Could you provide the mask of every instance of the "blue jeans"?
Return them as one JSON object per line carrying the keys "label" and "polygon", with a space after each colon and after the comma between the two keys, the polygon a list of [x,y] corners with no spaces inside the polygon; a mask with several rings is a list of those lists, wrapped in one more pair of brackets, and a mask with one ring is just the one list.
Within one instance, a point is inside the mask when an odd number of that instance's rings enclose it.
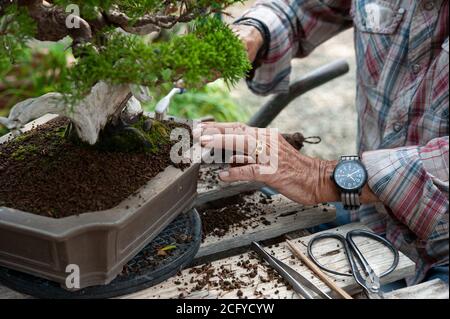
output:
{"label": "blue jeans", "polygon": [[448,284],[449,282],[449,265],[445,265],[441,266],[437,266],[432,268],[428,271],[424,280],[425,281],[427,281],[435,279],[440,279]]}

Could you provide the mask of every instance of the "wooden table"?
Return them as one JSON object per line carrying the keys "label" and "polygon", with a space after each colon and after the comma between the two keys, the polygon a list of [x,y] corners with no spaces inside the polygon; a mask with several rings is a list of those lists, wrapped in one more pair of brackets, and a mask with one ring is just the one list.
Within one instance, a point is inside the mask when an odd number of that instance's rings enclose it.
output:
{"label": "wooden table", "polygon": [[[253,241],[261,241],[271,244],[266,248],[269,252],[303,274],[326,292],[330,293],[329,288],[315,276],[298,259],[294,258],[283,240],[283,235],[289,235],[301,250],[306,253],[307,242],[314,236],[304,229],[334,220],[336,211],[333,206],[323,205],[307,207],[297,204],[280,195],[275,195],[270,203],[258,206],[259,215],[246,221],[244,226],[235,227],[222,237],[209,236],[205,238],[191,267],[184,270],[179,274],[153,287],[122,297],[123,298],[286,298],[300,298],[295,292],[285,285],[273,271],[256,257],[254,253],[248,251],[249,244]],[[213,167],[203,171],[199,184],[197,207],[204,207],[213,201],[217,204],[223,198],[261,188],[259,183],[234,183],[230,185],[221,184],[213,174],[219,167]],[[360,249],[378,274],[388,267],[391,261],[389,250],[373,240],[357,238]],[[323,264],[341,271],[349,271],[342,248],[334,239],[323,242],[315,253]],[[382,279],[382,283],[390,283],[414,274],[415,264],[400,252],[400,261],[396,270]],[[448,296],[448,287],[437,281],[418,288],[417,293],[423,297],[429,291],[428,298]],[[352,277],[337,276],[329,275],[338,285],[353,295],[361,294],[361,287],[357,285]],[[0,285],[0,298],[24,298],[28,297]],[[366,227],[358,222],[330,230],[344,234],[349,230]],[[393,292],[387,295],[391,298],[414,297],[414,289],[410,286],[408,291]],[[245,196],[245,200],[256,202],[262,198],[259,192]],[[260,215],[268,222],[260,223]]]}

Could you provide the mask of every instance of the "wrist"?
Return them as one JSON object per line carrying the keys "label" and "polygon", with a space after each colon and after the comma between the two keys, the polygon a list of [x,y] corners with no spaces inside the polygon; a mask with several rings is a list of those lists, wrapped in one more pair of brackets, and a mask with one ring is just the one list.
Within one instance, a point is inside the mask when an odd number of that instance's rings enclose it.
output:
{"label": "wrist", "polygon": [[340,192],[338,188],[332,179],[332,175],[336,166],[339,161],[333,161],[319,160],[319,183],[318,188],[316,194],[317,203],[334,202],[339,202],[341,199]]}
{"label": "wrist", "polygon": [[254,52],[254,59],[251,60],[260,58],[266,55],[268,46],[270,42],[270,34],[269,30],[265,24],[259,20],[251,18],[242,17],[234,22],[234,25],[239,26],[243,28],[247,28],[251,31],[245,32],[247,34],[246,41],[251,42],[250,46]]}
{"label": "wrist", "polygon": [[[319,186],[316,199],[318,203],[333,202],[341,202],[341,192],[332,178],[333,173],[339,161],[327,161],[321,160],[319,166]],[[372,191],[367,182],[361,190],[360,199],[361,204],[368,204],[372,203],[379,202],[378,198]]]}

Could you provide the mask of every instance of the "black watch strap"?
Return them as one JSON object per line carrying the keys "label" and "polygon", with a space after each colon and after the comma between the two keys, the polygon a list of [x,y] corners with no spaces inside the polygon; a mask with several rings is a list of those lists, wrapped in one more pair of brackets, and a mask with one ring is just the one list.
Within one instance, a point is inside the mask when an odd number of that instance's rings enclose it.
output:
{"label": "black watch strap", "polygon": [[[341,200],[344,207],[344,209],[353,211],[359,209],[360,205],[360,190],[358,191],[351,191],[341,190]],[[359,160],[361,159],[357,156],[342,156],[340,161],[350,161]]]}

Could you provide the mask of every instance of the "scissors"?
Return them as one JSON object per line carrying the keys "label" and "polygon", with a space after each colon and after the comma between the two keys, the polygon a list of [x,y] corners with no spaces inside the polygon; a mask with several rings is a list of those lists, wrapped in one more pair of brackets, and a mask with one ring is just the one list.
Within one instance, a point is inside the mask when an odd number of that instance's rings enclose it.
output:
{"label": "scissors", "polygon": [[[345,238],[342,234],[328,233],[323,233],[313,238],[308,245],[308,254],[311,260],[320,268],[325,271],[336,275],[347,276],[353,276],[356,282],[363,287],[369,297],[373,298],[378,297],[383,297],[380,291],[380,278],[392,273],[398,265],[399,261],[399,252],[388,240],[370,231],[357,229],[348,232]],[[314,255],[312,251],[312,246],[321,240],[330,238],[336,239],[342,243],[351,271],[351,273],[343,273],[327,268],[320,263]],[[379,275],[376,274],[359,249],[353,239],[355,237],[364,237],[372,239],[381,243],[393,253],[394,257],[392,264],[388,269]],[[364,275],[360,272],[357,263],[360,265],[364,273]]]}
{"label": "scissors", "polygon": [[261,245],[256,242],[252,242],[251,246],[254,251],[273,268],[287,281],[298,294],[302,296],[306,299],[312,299],[314,298],[308,290],[309,289],[314,292],[319,296],[326,299],[332,299],[332,298],[315,285],[300,273],[296,271],[292,268],[275,257],[272,256],[265,251]]}

